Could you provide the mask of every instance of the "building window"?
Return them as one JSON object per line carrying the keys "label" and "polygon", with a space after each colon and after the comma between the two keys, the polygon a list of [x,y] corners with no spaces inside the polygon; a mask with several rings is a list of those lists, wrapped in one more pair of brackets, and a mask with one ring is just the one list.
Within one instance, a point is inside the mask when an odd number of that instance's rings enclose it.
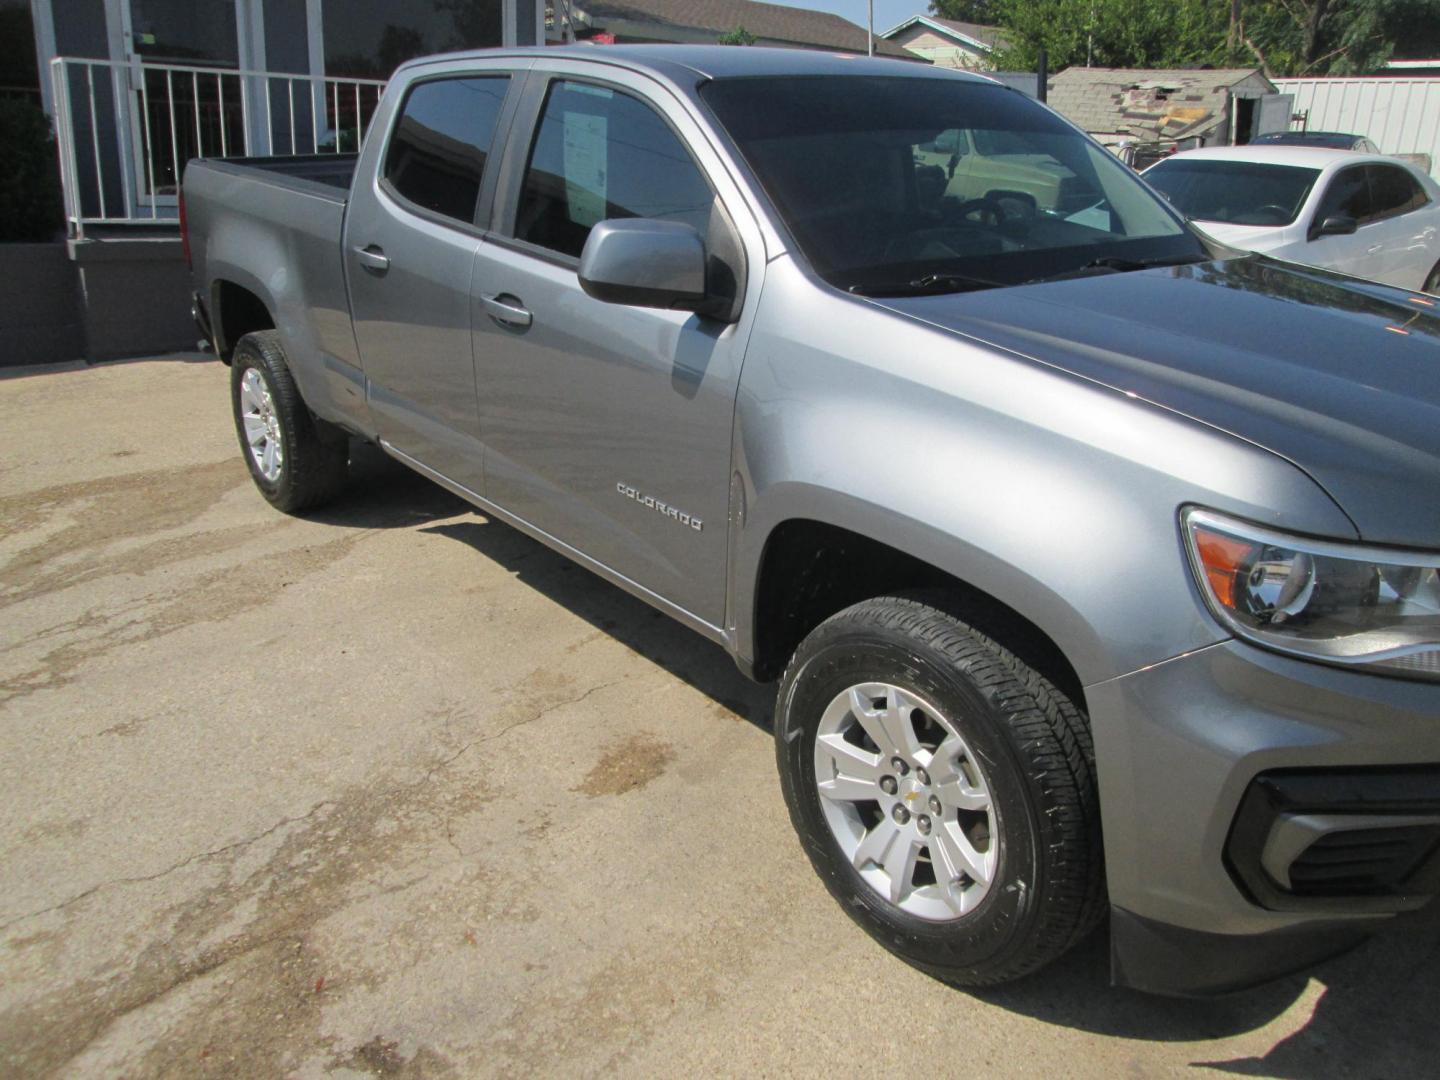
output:
{"label": "building window", "polygon": [[502,0],[431,0],[425,4],[408,0],[351,0],[345,3],[326,3],[322,8],[326,74],[331,76],[387,79],[400,64],[414,58],[457,49],[499,46],[502,42]]}
{"label": "building window", "polygon": [[133,46],[135,54],[145,61],[229,67],[239,67],[239,47],[237,31],[236,0],[129,0]]}

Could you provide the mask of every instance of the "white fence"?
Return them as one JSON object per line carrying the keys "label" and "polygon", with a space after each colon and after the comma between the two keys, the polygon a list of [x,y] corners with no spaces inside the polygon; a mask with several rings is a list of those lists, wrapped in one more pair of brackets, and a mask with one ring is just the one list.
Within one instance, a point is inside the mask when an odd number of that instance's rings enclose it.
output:
{"label": "white fence", "polygon": [[355,152],[378,104],[384,81],[137,62],[129,63],[59,57],[51,65],[56,131],[66,216],[72,236],[82,237],[87,226],[171,222],[178,216],[178,189],[185,162],[195,157]]}
{"label": "white fence", "polygon": [[1385,154],[1428,154],[1433,174],[1440,175],[1440,79],[1370,78],[1328,78],[1320,79],[1275,79],[1281,93],[1295,94],[1294,111],[1306,113],[1306,129],[1351,133],[1368,137]]}

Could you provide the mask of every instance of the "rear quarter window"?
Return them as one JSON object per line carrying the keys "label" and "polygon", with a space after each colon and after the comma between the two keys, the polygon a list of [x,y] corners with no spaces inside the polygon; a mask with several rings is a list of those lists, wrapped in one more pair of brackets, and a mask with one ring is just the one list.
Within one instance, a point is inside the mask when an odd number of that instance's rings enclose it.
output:
{"label": "rear quarter window", "polygon": [[1400,215],[1424,207],[1430,200],[1419,183],[1407,170],[1397,166],[1385,165],[1372,165],[1368,167],[1374,216],[1376,220]]}

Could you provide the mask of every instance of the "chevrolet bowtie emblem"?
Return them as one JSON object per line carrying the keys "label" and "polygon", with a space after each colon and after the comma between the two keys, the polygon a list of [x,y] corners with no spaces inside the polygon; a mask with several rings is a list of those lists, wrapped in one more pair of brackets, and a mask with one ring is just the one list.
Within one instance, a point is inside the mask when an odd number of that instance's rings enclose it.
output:
{"label": "chevrolet bowtie emblem", "polygon": [[920,793],[911,791],[905,794],[904,798],[907,801],[914,801],[920,797]]}

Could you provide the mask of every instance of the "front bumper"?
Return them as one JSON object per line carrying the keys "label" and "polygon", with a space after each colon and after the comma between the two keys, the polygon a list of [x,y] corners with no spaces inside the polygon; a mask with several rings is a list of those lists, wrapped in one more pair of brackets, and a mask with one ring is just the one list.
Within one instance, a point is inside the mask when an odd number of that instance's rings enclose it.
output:
{"label": "front bumper", "polygon": [[1440,887],[1440,832],[1427,831],[1440,824],[1440,686],[1352,672],[1289,659],[1232,640],[1087,689],[1099,770],[1112,920],[1112,973],[1115,983],[1161,993],[1211,993],[1242,988],[1302,967],[1355,944],[1392,913],[1424,904]]}

